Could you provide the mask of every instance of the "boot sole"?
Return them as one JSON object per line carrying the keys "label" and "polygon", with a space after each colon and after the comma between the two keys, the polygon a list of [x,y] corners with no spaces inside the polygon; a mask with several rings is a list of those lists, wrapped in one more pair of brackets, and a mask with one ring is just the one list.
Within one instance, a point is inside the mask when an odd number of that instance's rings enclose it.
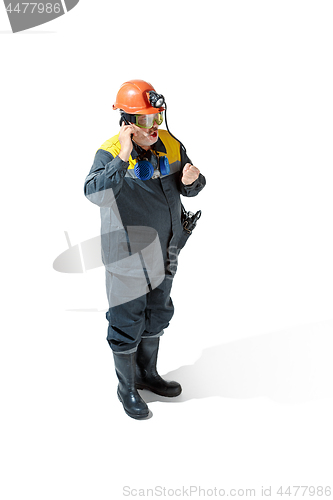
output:
{"label": "boot sole", "polygon": [[136,384],[136,389],[143,390],[147,390],[161,396],[166,397],[173,398],[171,397],[176,397],[180,395],[182,391],[181,387],[180,390],[180,391],[175,394],[170,395],[170,394],[163,393],[162,391],[159,392],[153,388],[152,387],[139,384]]}
{"label": "boot sole", "polygon": [[140,415],[136,414],[133,414],[127,411],[122,400],[118,390],[117,391],[117,395],[119,400],[122,404],[125,412],[129,417],[140,420],[142,419],[146,419],[149,415],[149,410],[148,408],[147,414]]}

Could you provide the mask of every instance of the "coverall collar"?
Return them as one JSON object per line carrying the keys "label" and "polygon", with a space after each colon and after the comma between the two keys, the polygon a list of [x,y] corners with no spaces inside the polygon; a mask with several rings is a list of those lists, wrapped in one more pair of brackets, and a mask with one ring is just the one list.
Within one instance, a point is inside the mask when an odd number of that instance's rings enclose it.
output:
{"label": "coverall collar", "polygon": [[[160,138],[158,138],[158,140],[151,146],[150,150],[153,150],[157,152],[161,152],[166,154],[166,152],[167,152],[165,147],[164,144]],[[138,147],[138,145],[137,144],[135,148],[133,144],[133,146],[133,147],[131,155],[133,159],[137,158],[139,155],[138,156],[137,147],[140,151],[141,148],[143,152],[147,152],[140,147],[140,146]],[[133,143],[133,139],[132,142]]]}

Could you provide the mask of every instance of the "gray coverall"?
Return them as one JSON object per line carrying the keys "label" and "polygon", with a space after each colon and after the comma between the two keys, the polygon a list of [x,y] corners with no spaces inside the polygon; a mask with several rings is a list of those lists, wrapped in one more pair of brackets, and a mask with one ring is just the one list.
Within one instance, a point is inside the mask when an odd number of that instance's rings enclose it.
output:
{"label": "gray coverall", "polygon": [[[112,350],[119,352],[131,352],[135,351],[142,337],[160,336],[168,325],[174,313],[174,309],[170,293],[176,266],[170,266],[170,255],[180,252],[180,239],[184,233],[181,221],[181,205],[180,194],[189,197],[195,196],[202,190],[206,183],[204,176],[200,174],[198,179],[191,185],[185,185],[180,181],[184,164],[191,162],[177,141],[166,130],[159,130],[159,139],[146,154],[145,158],[151,162],[155,170],[153,178],[143,181],[137,178],[129,162],[125,162],[116,155],[114,147],[108,147],[107,142],[96,153],[93,165],[85,181],[84,191],[89,200],[100,206],[101,214],[102,255],[106,270],[106,285],[109,302],[109,309],[105,316],[109,322],[107,339]],[[138,246],[131,237],[134,227],[139,230],[141,248],[143,240],[156,260],[159,255],[163,265],[159,267],[159,279],[153,283],[147,271],[147,261],[142,259],[143,252],[135,253],[134,247]],[[139,275],[133,264],[135,259],[140,263],[140,271],[146,275],[145,289],[138,287],[138,292],[131,301],[131,294],[139,281]],[[166,155],[170,163],[170,174],[161,176],[158,167],[158,158],[161,154]],[[138,154],[134,147],[129,161],[136,162]],[[117,263],[122,262],[122,272]],[[124,298],[119,298],[124,293]]]}

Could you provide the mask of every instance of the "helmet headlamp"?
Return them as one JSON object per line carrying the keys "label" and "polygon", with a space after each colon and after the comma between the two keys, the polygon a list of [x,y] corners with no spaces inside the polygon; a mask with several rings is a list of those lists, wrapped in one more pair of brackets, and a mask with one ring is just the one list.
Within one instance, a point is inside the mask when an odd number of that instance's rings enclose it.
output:
{"label": "helmet headlamp", "polygon": [[156,91],[150,91],[148,92],[149,96],[149,101],[152,106],[156,108],[159,108],[163,106],[165,102],[164,96],[155,92]]}

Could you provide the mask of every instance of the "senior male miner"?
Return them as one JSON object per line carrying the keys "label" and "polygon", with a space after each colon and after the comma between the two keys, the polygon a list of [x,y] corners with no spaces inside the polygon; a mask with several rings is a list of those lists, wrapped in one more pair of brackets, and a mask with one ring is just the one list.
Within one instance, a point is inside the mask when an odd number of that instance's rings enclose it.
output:
{"label": "senior male miner", "polygon": [[172,318],[174,311],[170,293],[176,266],[171,264],[173,256],[178,255],[184,233],[180,195],[191,197],[197,195],[205,185],[205,178],[189,159],[183,146],[168,130],[158,130],[163,120],[165,100],[148,82],[140,80],[129,80],[120,87],[113,108],[120,110],[120,131],[97,150],[92,168],[85,181],[85,194],[89,200],[100,206],[102,223],[101,236],[103,261],[106,269],[106,284],[109,303],[109,309],[106,316],[109,323],[107,339],[113,352],[116,373],[119,381],[117,393],[126,413],[132,418],[143,419],[149,417],[149,408],[136,389],[146,389],[163,396],[172,397],[178,396],[182,390],[179,383],[162,379],[156,369],[160,337]]}

